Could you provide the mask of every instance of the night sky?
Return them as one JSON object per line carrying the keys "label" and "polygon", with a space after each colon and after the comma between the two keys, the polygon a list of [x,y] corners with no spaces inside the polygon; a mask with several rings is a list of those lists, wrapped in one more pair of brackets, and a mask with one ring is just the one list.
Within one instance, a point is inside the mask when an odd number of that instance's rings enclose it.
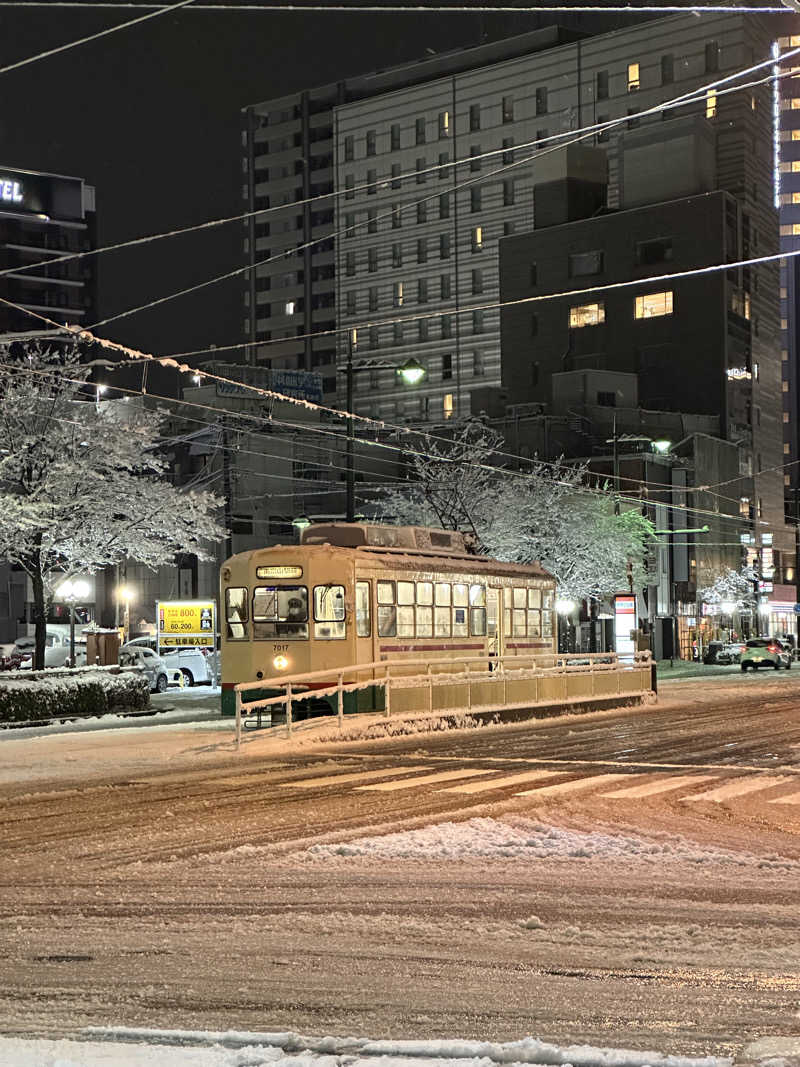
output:
{"label": "night sky", "polygon": [[[535,28],[534,18],[526,16],[183,12],[159,18],[0,76],[0,165],[81,176],[96,186],[100,245],[243,212],[239,112],[244,105],[418,57],[428,48],[443,51]],[[103,318],[243,264],[241,222],[211,233],[173,239],[141,249],[104,255],[99,259],[100,311]],[[167,353],[242,341],[242,281],[226,283],[108,326],[102,334],[151,352]],[[0,66],[136,16],[130,9],[96,11],[0,8]]]}

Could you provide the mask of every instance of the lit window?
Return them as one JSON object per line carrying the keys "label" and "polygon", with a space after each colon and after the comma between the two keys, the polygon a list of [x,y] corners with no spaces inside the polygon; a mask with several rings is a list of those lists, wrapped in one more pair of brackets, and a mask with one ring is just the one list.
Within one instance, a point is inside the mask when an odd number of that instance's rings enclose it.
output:
{"label": "lit window", "polygon": [[454,401],[452,393],[447,393],[443,399],[443,415],[445,419],[449,419],[453,416],[454,408]]}
{"label": "lit window", "polygon": [[791,141],[800,141],[800,129],[796,129],[791,131]]}
{"label": "lit window", "polygon": [[640,72],[639,63],[632,63],[628,65],[627,72],[627,76],[628,92],[638,91],[640,87]]}
{"label": "lit window", "polygon": [[790,168],[790,172],[795,173],[800,173],[800,160],[791,161]]}
{"label": "lit window", "polygon": [[286,301],[284,310],[286,315],[293,315],[295,312],[295,301]]}
{"label": "lit window", "polygon": [[635,297],[635,319],[641,319],[668,315],[673,313],[673,291],[667,291]]}
{"label": "lit window", "polygon": [[603,302],[571,307],[569,313],[569,324],[570,328],[580,328],[600,324],[605,321],[604,306]]}
{"label": "lit window", "polygon": [[783,447],[783,451],[784,455],[789,455],[790,453],[790,446],[788,443],[784,443]]}
{"label": "lit window", "polygon": [[715,90],[708,90],[706,96],[706,110],[705,115],[707,119],[713,118],[716,114],[717,104],[717,94]]}
{"label": "lit window", "polygon": [[482,226],[478,226],[473,229],[472,236],[472,248],[473,252],[482,250],[483,244],[483,237]]}
{"label": "lit window", "polygon": [[791,204],[800,204],[800,192],[793,192],[791,195]]}
{"label": "lit window", "polygon": [[800,98],[792,98],[790,102],[790,109],[794,110],[795,109],[800,109]]}
{"label": "lit window", "polygon": [[[790,486],[791,482],[790,476],[785,474],[784,477],[784,485],[786,486]],[[788,572],[787,575],[787,581],[789,580],[788,577]]]}
{"label": "lit window", "polygon": [[439,112],[439,139],[448,137],[450,132],[450,120],[449,111]]}
{"label": "lit window", "polygon": [[789,383],[788,381],[784,381],[781,383],[782,387],[782,392],[784,393],[788,393],[789,391]]}
{"label": "lit window", "polygon": [[393,306],[398,307],[403,306],[404,293],[403,290],[403,281],[394,282],[393,291]]}
{"label": "lit window", "polygon": [[750,509],[750,498],[744,496],[740,498],[739,507],[739,511],[741,516],[746,518],[749,517]]}
{"label": "lit window", "polygon": [[789,413],[787,412],[783,412],[783,423],[788,423],[789,421]]}
{"label": "lit window", "polygon": [[744,295],[744,316],[748,321],[751,317],[751,298],[749,293],[745,292]]}
{"label": "lit window", "polygon": [[781,359],[784,363],[788,361],[788,350],[786,349],[782,349],[781,352]]}

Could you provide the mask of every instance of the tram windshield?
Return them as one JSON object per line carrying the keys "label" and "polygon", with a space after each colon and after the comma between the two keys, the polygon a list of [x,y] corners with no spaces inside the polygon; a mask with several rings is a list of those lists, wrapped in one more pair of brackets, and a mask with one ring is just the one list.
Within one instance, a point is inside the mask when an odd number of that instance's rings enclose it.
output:
{"label": "tram windshield", "polygon": [[308,637],[308,591],[306,586],[259,586],[254,588],[252,612],[253,626],[253,636],[255,640],[281,637],[292,639],[303,639]]}

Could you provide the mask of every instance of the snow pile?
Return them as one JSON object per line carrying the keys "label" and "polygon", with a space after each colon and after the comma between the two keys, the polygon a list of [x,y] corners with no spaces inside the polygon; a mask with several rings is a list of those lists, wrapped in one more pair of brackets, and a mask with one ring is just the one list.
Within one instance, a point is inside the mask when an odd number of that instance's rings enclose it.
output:
{"label": "snow pile", "polygon": [[[764,865],[764,859],[748,853],[737,853],[706,846],[702,847],[678,837],[666,836],[662,839],[647,839],[615,833],[566,829],[521,817],[510,817],[505,819],[475,818],[460,822],[447,822],[407,831],[357,839],[346,842],[314,845],[300,856],[325,860],[342,857],[387,860],[538,859],[554,860],[566,859],[639,860],[656,864],[672,861],[697,864],[725,863],[743,866]],[[800,866],[796,862],[773,857],[769,862],[772,867],[795,870]]]}
{"label": "snow pile", "polygon": [[690,1058],[651,1052],[581,1046],[560,1047],[530,1038],[504,1044],[458,1040],[408,1041],[372,1041],[367,1039],[326,1037],[312,1038],[289,1033],[265,1033],[143,1030],[139,1029],[88,1029],[85,1035],[96,1040],[71,1041],[26,1040],[0,1037],[0,1061],[9,1067],[164,1067],[342,1067],[343,1060],[350,1067],[485,1067],[527,1065],[559,1067],[731,1067],[732,1059],[717,1057]]}

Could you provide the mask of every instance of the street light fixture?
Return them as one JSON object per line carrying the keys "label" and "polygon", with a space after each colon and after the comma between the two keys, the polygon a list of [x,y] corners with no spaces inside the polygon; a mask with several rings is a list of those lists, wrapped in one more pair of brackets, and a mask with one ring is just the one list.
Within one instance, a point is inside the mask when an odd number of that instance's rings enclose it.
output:
{"label": "street light fixture", "polygon": [[72,579],[64,582],[59,586],[57,592],[60,598],[69,604],[70,610],[70,667],[75,668],[75,608],[76,602],[87,598],[90,592],[90,584],[83,579]]}

